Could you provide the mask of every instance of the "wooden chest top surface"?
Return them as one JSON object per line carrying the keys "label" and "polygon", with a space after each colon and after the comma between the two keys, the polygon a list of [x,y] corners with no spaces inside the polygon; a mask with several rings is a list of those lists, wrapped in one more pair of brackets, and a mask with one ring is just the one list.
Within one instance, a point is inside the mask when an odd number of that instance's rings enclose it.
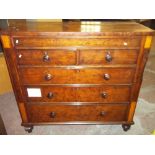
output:
{"label": "wooden chest top surface", "polygon": [[155,32],[151,29],[140,24],[133,22],[83,22],[85,21],[77,22],[29,22],[31,21],[27,22],[22,20],[14,20],[8,27],[8,28],[2,30],[4,34],[9,32],[14,35],[29,34],[31,33],[36,34],[36,33],[40,34],[44,33],[45,34],[49,34],[55,32],[60,33],[65,32],[65,34],[70,35],[76,34],[87,35],[87,34],[92,35],[146,35],[154,33]]}

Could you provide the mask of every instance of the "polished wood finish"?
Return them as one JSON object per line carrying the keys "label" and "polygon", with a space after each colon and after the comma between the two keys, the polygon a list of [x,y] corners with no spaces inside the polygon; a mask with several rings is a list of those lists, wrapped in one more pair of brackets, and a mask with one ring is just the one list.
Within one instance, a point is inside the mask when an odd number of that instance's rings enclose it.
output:
{"label": "polished wood finish", "polygon": [[2,35],[1,38],[1,39],[4,44],[3,43],[4,48],[11,48],[10,37],[6,35]]}
{"label": "polished wood finish", "polygon": [[130,105],[129,113],[128,118],[128,122],[130,122],[134,119],[133,118],[135,111],[136,106],[136,102],[131,102]]}
{"label": "polished wood finish", "polygon": [[[77,92],[77,95],[78,101],[85,102],[104,102],[102,103],[107,102],[127,102],[129,101],[129,97],[130,87],[126,86],[102,86],[104,87],[94,88],[96,87],[84,88],[79,88]],[[103,97],[102,93],[106,93],[106,95],[107,96]]]}
{"label": "polished wood finish", "polygon": [[[110,68],[106,69],[102,68],[92,68],[74,69],[56,68],[52,68],[48,67],[48,68],[37,67],[25,68],[25,67],[19,69],[20,74],[22,83],[25,84],[71,84],[128,84],[132,83],[134,75],[135,69],[133,68]],[[46,77],[49,73],[51,76],[51,77],[48,81]],[[110,75],[109,76],[109,78],[106,78],[106,74]]]}
{"label": "polished wood finish", "polygon": [[33,47],[37,48],[44,47],[59,47],[65,46],[63,47],[74,46],[82,46],[99,47],[117,47],[121,48],[122,47],[134,47],[132,48],[138,47],[140,46],[140,42],[141,38],[137,37],[138,38],[115,38],[93,39],[89,39],[85,38],[75,39],[70,38],[64,39],[59,38],[55,39],[51,38],[36,38],[38,39],[30,38],[14,38],[13,40],[15,48],[20,49],[24,48],[25,47],[33,48]]}
{"label": "polished wood finish", "polygon": [[[22,124],[27,132],[31,132],[34,125],[59,124],[122,124],[124,131],[127,131],[133,123],[133,119],[139,92],[142,80],[143,73],[148,56],[154,31],[139,24],[131,22],[99,22],[95,23],[79,22],[43,23],[31,22],[23,23],[16,19],[6,30],[1,30],[1,38],[4,50],[6,60],[14,91],[19,109],[22,119]],[[37,94],[27,94],[30,88],[38,92],[40,96],[34,96]],[[91,30],[88,31],[87,27],[91,27]]]}
{"label": "polished wood finish", "polygon": [[[27,22],[20,20],[14,20],[14,23],[13,20],[9,27],[3,30],[3,34],[11,34],[14,36],[12,37],[20,36],[24,37],[28,35],[33,37],[36,36],[45,36],[49,35],[52,37],[57,37],[55,38],[69,36],[73,38],[75,38],[78,36],[83,36],[90,37],[94,38],[94,36],[102,37],[107,36],[123,36],[125,37],[130,36],[128,37],[135,36],[151,35],[155,32],[154,31],[144,26],[134,22],[99,22],[95,23],[91,22],[44,22]],[[91,27],[91,31],[89,28],[89,30],[86,28]]]}
{"label": "polished wood finish", "polygon": [[[21,65],[39,65],[43,66],[50,65],[52,66],[57,65],[76,65],[76,51],[72,50],[19,50],[18,52],[17,50],[17,54],[18,64]],[[44,60],[44,58],[47,54],[49,56],[48,60]]]}
{"label": "polished wood finish", "polygon": [[[107,50],[101,49],[103,50],[79,50],[79,59],[78,56],[78,51],[76,50],[18,50],[17,53],[18,64],[21,65],[40,65],[45,66],[49,65],[52,66],[59,65],[57,66],[70,65],[77,65],[75,64],[84,65],[103,65],[108,64],[106,65],[117,64],[136,64],[138,55],[138,50]],[[107,61],[106,58],[109,54],[111,57],[111,61]],[[44,57],[47,55],[48,56],[48,60],[46,61],[44,61]],[[89,58],[88,56],[89,54]]]}
{"label": "polished wood finish", "polygon": [[[91,86],[79,87],[60,86],[46,86],[30,87],[26,86],[28,87],[24,87],[25,94],[27,102],[96,102],[109,103],[114,102],[118,103],[125,102],[129,102],[130,100],[130,86],[95,86],[89,87]],[[27,88],[40,88],[42,93],[42,97],[28,97],[27,90]],[[108,95],[105,97],[103,97],[102,94],[104,92]],[[52,97],[49,97],[48,93],[52,93],[53,94]]]}
{"label": "polished wood finish", "polygon": [[151,47],[152,37],[153,36],[148,36],[146,37],[146,41],[144,47],[145,48],[150,48]]}
{"label": "polished wood finish", "polygon": [[[22,120],[23,123],[27,123],[28,121],[27,115],[26,106],[25,107],[26,104],[23,99],[24,98],[21,86],[20,87],[19,75],[17,69],[17,62],[14,49],[12,45],[11,48],[4,48],[4,46],[5,42],[3,42],[2,37],[1,35],[1,38],[4,50],[4,54],[6,61],[10,77],[12,85],[15,95],[17,103],[19,110]],[[10,37],[8,35],[8,37],[10,41]]]}
{"label": "polished wood finish", "polygon": [[[136,64],[137,60],[138,52],[137,50],[110,50],[106,49],[108,50],[81,50],[80,53],[80,60],[79,64],[84,65],[103,65],[108,64],[106,65],[117,64]],[[111,60],[109,61],[106,60],[107,55],[109,55],[111,56]]]}
{"label": "polished wood finish", "polygon": [[[51,105],[36,105],[32,104],[34,105],[29,105],[27,106],[29,113],[30,118],[30,122],[60,122],[79,121],[103,121],[107,122],[112,121],[110,122],[117,121],[126,121],[126,114],[127,106],[126,104],[118,105],[101,105],[103,106],[95,105],[89,105],[85,106],[85,105],[80,106],[76,105],[77,106],[68,105],[62,106],[64,105],[59,106]],[[52,117],[51,116],[52,111],[54,113]],[[104,115],[103,113],[104,111]]]}

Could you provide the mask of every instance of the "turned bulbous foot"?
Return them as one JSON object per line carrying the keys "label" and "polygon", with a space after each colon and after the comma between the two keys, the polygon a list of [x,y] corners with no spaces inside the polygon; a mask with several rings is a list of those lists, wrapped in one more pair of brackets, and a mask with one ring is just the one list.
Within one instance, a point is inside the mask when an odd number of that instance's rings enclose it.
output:
{"label": "turned bulbous foot", "polygon": [[130,129],[131,125],[129,124],[122,124],[122,127],[124,131],[128,131]]}
{"label": "turned bulbous foot", "polygon": [[26,126],[24,127],[26,132],[31,133],[33,129],[33,126]]}

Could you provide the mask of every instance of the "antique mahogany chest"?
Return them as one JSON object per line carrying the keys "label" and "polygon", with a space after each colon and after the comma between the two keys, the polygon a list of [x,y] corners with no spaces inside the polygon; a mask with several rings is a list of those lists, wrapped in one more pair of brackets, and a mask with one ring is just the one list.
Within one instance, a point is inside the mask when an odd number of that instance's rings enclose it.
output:
{"label": "antique mahogany chest", "polygon": [[19,21],[6,29],[1,31],[1,39],[8,68],[13,88],[22,120],[22,124],[27,132],[31,132],[34,125],[70,124],[121,124],[124,130],[127,131],[133,123],[133,118],[136,106],[143,75],[144,68],[147,60],[151,44],[152,36],[154,32],[150,29],[137,23],[131,22],[60,22],[56,23],[52,22],[43,22],[39,23],[35,22],[20,23]]}

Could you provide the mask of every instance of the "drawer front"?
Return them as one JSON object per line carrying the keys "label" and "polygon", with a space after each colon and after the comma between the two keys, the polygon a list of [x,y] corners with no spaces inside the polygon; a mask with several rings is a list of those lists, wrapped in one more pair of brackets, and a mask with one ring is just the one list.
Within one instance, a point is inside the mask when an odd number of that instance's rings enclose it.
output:
{"label": "drawer front", "polygon": [[90,83],[95,84],[127,84],[132,83],[133,79],[134,73],[135,72],[133,68],[111,68],[105,69],[99,68],[101,69],[90,69],[86,68],[88,69],[83,69],[79,70],[77,77],[77,82],[83,84],[85,83],[92,84]]}
{"label": "drawer front", "polygon": [[[76,101],[76,89],[72,87],[57,87],[43,86],[41,87],[37,86],[39,87],[25,87],[24,89],[26,100],[29,102],[37,102],[35,101],[40,102],[71,102]],[[40,97],[35,97],[35,95],[31,96],[31,93],[28,92],[28,90],[32,90],[33,92],[33,89],[37,89],[36,88],[41,91],[41,93]]]}
{"label": "drawer front", "polygon": [[[98,87],[100,86],[92,87],[78,87],[60,86],[39,86],[37,87],[25,87],[24,90],[27,102],[101,102],[108,103],[113,102],[117,103],[122,102],[129,102],[130,100],[130,87],[128,86],[106,86]],[[29,95],[31,94],[28,94],[28,90],[31,88],[36,88],[40,89],[41,93],[41,96],[39,97],[34,97]]]}
{"label": "drawer front", "polygon": [[66,39],[60,38],[54,39],[56,38],[32,38],[28,37],[30,38],[13,38],[16,49],[17,48],[23,47],[28,48],[35,48],[49,47],[74,46],[89,46],[94,47],[92,46],[103,47],[125,47],[123,48],[132,47],[140,47],[141,38],[139,37],[135,38],[129,37],[131,38],[104,38],[98,39],[78,38],[74,39],[70,38]]}
{"label": "drawer front", "polygon": [[58,69],[52,68],[42,68],[38,67],[40,68],[20,68],[20,76],[23,84],[65,84],[76,83],[76,70],[66,69],[56,68]]}
{"label": "drawer front", "polygon": [[128,106],[126,104],[124,104],[119,105],[104,105],[100,106],[92,105],[83,106],[85,105],[80,106],[76,105],[77,106],[67,105],[56,106],[54,105],[29,105],[27,106],[30,122],[61,122],[80,121],[100,121],[107,122],[112,121],[110,122],[117,121],[126,121],[126,114]]}
{"label": "drawer front", "polygon": [[[76,51],[66,50],[17,50],[17,54],[18,64],[21,65],[67,65],[76,65],[77,61]],[[106,65],[115,64],[135,64],[137,60],[138,52],[139,51],[133,50],[87,50],[80,50],[79,64],[84,65],[103,65],[108,64]]]}
{"label": "drawer front", "polygon": [[106,103],[115,102],[115,103],[122,102],[129,102],[130,100],[130,87],[126,86],[104,86],[102,87],[87,87],[89,88],[83,87],[79,88],[77,92],[77,100],[81,102],[102,102]]}
{"label": "drawer front", "polygon": [[82,65],[102,65],[119,64],[136,64],[138,53],[138,51],[136,50],[81,50],[80,53],[80,58],[79,63]]}
{"label": "drawer front", "polygon": [[17,53],[18,64],[21,65],[76,65],[76,53],[75,51],[67,50],[18,50]]}
{"label": "drawer front", "polygon": [[98,68],[99,69],[94,68],[76,69],[52,68],[39,68],[35,67],[37,68],[20,68],[19,73],[20,71],[20,76],[23,84],[127,84],[132,83],[135,70],[132,68],[110,68],[106,69]]}

